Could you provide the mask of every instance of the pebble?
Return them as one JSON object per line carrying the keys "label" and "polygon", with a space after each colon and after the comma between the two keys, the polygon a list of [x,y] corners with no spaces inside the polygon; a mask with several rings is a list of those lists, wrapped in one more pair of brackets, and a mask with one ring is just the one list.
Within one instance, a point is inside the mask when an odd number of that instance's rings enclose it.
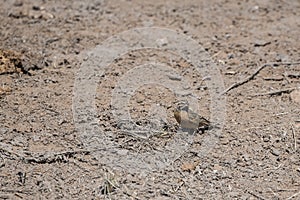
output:
{"label": "pebble", "polygon": [[171,74],[167,75],[170,80],[181,81],[182,79],[183,78],[179,75],[176,75]]}
{"label": "pebble", "polygon": [[156,43],[158,47],[167,46],[169,42],[168,42],[167,38],[160,38],[162,39],[158,39],[156,42]]}
{"label": "pebble", "polygon": [[136,102],[139,103],[139,104],[144,102],[145,100],[145,96],[142,94],[138,93],[136,97]]}
{"label": "pebble", "polygon": [[264,137],[263,138],[264,143],[265,142],[269,142],[270,141],[270,137],[266,136]]}
{"label": "pebble", "polygon": [[220,141],[221,144],[223,145],[227,145],[229,143],[229,139],[227,138],[222,138]]}
{"label": "pebble", "polygon": [[279,156],[280,155],[280,151],[278,149],[274,148],[272,150],[272,154],[276,156]]}
{"label": "pebble", "polygon": [[128,150],[124,149],[119,149],[121,150],[117,150],[117,154],[122,156],[126,156],[128,154]]}

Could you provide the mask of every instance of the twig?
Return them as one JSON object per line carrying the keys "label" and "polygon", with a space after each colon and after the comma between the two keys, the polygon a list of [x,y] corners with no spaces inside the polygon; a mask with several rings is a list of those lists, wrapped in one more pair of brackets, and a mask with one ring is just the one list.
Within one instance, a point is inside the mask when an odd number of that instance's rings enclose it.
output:
{"label": "twig", "polygon": [[[272,194],[274,192],[285,192],[298,191],[298,189],[277,189],[273,191],[272,190]],[[271,190],[271,188],[268,189]]]}
{"label": "twig", "polygon": [[257,69],[254,73],[245,79],[236,83],[232,85],[224,91],[223,90],[222,95],[226,94],[228,92],[233,89],[246,83],[252,79],[263,69],[268,66],[272,66],[274,64],[270,63],[265,63],[267,64],[264,64]]}
{"label": "twig", "polygon": [[298,88],[296,87],[292,88],[290,88],[279,90],[269,92],[265,93],[260,93],[252,95],[250,96],[254,97],[256,96],[260,96],[271,95],[269,96],[275,95],[279,95],[283,93],[290,93],[294,90]]}
{"label": "twig", "polygon": [[61,161],[62,162],[66,162],[68,159],[73,157],[78,154],[86,154],[84,155],[90,154],[90,153],[102,149],[82,150],[78,150],[59,152],[49,152],[37,153],[25,151],[21,151],[21,153],[17,153],[8,149],[12,149],[12,145],[5,144],[0,142],[0,151],[4,151],[13,156],[13,158],[17,160],[18,159],[24,161],[28,163],[37,163],[41,164],[57,162]]}
{"label": "twig", "polygon": [[129,191],[128,193],[128,187],[127,189],[126,185],[121,186],[125,188],[123,189],[121,189],[121,187],[118,188],[122,193],[129,196],[130,197],[132,197],[132,199],[140,200],[141,199],[132,194],[131,195]]}
{"label": "twig", "polygon": [[264,200],[265,200],[265,198],[254,193],[255,192],[249,191],[248,192],[248,193],[259,199]]}
{"label": "twig", "polygon": [[67,162],[68,158],[71,158],[78,154],[84,154],[86,155],[91,153],[91,151],[89,150],[77,150],[73,151],[57,152],[53,152],[46,154],[32,155],[32,153],[30,152],[23,152],[32,156],[30,157],[23,157],[23,160],[28,163],[37,163],[41,164],[59,162]]}
{"label": "twig", "polygon": [[134,199],[139,200],[141,199],[131,194],[126,191],[121,190],[122,193],[128,196],[133,198]]}
{"label": "twig", "polygon": [[289,114],[289,112],[281,112],[283,113],[279,113],[272,115],[275,116],[280,116]]}
{"label": "twig", "polygon": [[274,192],[271,188],[268,188],[272,194],[278,198],[278,194]]}
{"label": "twig", "polygon": [[3,188],[1,189],[0,190],[1,192],[12,193],[20,193],[32,195],[32,192],[28,190],[23,190],[13,189],[9,189]]}
{"label": "twig", "polygon": [[297,146],[295,145],[297,145],[295,133],[294,127],[291,123],[291,127],[294,141],[294,148],[296,152],[297,150]]}
{"label": "twig", "polygon": [[299,195],[300,193],[300,191],[294,194],[285,200],[289,200]]}
{"label": "twig", "polygon": [[231,90],[240,86],[248,82],[254,78],[260,71],[266,67],[270,66],[285,65],[295,65],[300,64],[300,62],[275,62],[271,63],[266,63],[262,65],[255,71],[254,72],[254,73],[245,79],[234,84],[229,87],[220,94],[223,95],[227,93]]}
{"label": "twig", "polygon": [[287,83],[290,84],[290,81],[288,75],[285,73],[283,73],[283,76]]}
{"label": "twig", "polygon": [[12,146],[4,143],[0,142],[0,152],[2,151],[6,152],[11,155],[13,155],[11,156],[15,159],[19,158],[23,158],[24,156],[17,153],[12,150],[9,149],[13,149]]}

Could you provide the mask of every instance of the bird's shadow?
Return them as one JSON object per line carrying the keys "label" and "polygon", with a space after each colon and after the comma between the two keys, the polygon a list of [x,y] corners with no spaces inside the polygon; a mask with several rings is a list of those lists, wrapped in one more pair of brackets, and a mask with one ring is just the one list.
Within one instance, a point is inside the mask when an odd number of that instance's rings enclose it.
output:
{"label": "bird's shadow", "polygon": [[200,127],[196,129],[180,128],[183,132],[186,132],[191,135],[197,134],[201,134],[201,135],[205,133],[205,131],[209,131],[209,130],[213,129],[213,126],[207,126],[203,127]]}

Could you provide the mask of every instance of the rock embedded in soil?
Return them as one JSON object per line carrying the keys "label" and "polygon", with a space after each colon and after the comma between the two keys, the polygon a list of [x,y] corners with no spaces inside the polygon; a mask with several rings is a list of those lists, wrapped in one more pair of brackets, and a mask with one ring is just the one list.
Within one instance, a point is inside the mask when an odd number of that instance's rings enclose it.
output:
{"label": "rock embedded in soil", "polygon": [[280,151],[278,149],[274,148],[272,150],[272,154],[276,156],[279,156],[280,155]]}

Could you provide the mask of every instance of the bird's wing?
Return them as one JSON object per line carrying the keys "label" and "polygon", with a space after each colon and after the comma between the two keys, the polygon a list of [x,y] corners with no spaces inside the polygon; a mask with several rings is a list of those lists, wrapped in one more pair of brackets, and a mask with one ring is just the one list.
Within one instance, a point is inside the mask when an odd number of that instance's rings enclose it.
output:
{"label": "bird's wing", "polygon": [[189,115],[189,119],[197,124],[198,127],[207,126],[209,126],[210,122],[208,120],[196,113],[191,110],[190,109],[188,113]]}

